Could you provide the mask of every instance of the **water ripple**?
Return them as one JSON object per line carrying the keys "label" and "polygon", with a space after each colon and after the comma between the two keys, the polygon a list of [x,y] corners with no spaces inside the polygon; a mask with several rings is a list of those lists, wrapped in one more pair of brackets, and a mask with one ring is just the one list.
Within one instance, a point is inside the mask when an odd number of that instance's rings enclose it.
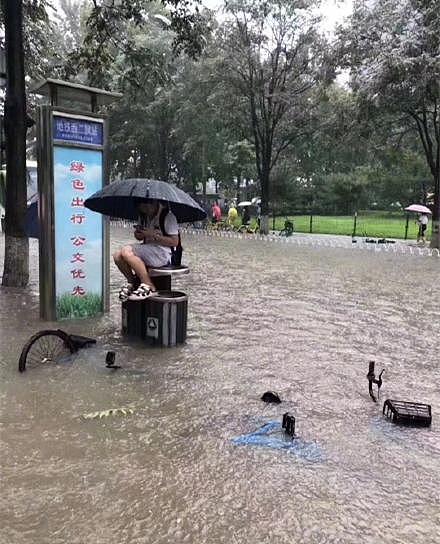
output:
{"label": "water ripple", "polygon": [[[0,295],[0,331],[3,348],[0,355],[1,449],[0,542],[10,544],[110,544],[220,543],[375,544],[423,544],[440,542],[439,525],[440,433],[436,418],[440,397],[438,294],[438,260],[410,249],[333,247],[331,240],[297,238],[295,242],[247,237],[208,237],[189,233],[184,236],[185,257],[192,274],[178,280],[175,287],[189,294],[188,343],[172,349],[147,349],[120,336],[121,312],[116,297],[121,278],[111,270],[112,305],[108,317],[62,324],[70,332],[97,337],[98,344],[77,354],[69,364],[17,374],[17,360],[24,341],[38,329],[59,325],[39,322],[37,246],[31,242],[33,264],[29,292],[1,288]],[[298,437],[306,444],[317,444],[326,457],[322,462],[303,462],[281,450],[233,445],[232,438],[247,434],[270,421],[280,421],[285,410],[295,413]],[[385,397],[433,404],[433,426],[427,430],[395,427],[380,414]],[[376,360],[376,369],[385,368],[381,402],[374,404],[368,396],[366,374],[370,358]],[[84,421],[81,414],[125,406],[134,409],[131,415]],[[259,399],[265,390],[277,390],[284,403],[268,406]],[[105,353],[115,349],[120,371],[110,372],[105,367]],[[128,242],[129,229],[112,230],[112,246]]]}

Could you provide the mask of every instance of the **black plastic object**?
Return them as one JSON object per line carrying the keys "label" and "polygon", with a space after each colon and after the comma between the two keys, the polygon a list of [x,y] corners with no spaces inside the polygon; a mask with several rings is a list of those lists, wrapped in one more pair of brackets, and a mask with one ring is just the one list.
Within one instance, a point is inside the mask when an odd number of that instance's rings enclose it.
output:
{"label": "black plastic object", "polygon": [[[379,398],[380,393],[380,389],[382,385],[382,375],[384,371],[383,368],[376,380],[375,373],[375,362],[370,360],[369,365],[369,370],[367,376],[369,383],[369,395],[375,403]],[[373,388],[373,384],[376,384],[378,390],[377,395],[377,399],[374,395]]]}
{"label": "black plastic object", "polygon": [[86,347],[92,344],[96,344],[96,340],[91,338],[79,335],[69,335],[70,340],[76,350]]}
{"label": "black plastic object", "polygon": [[278,404],[282,402],[278,394],[269,390],[262,395],[261,400],[262,400],[267,403],[271,403]]}
{"label": "black plastic object", "polygon": [[285,430],[286,434],[290,435],[293,439],[295,435],[295,418],[291,413],[287,412],[283,414],[282,427]]}
{"label": "black plastic object", "polygon": [[119,366],[115,365],[115,352],[113,351],[108,351],[106,355],[106,368],[117,369],[122,368]]}
{"label": "black plastic object", "polygon": [[384,403],[383,410],[383,414],[390,419],[393,423],[405,425],[427,427],[431,425],[432,418],[431,409],[431,405],[411,402],[387,399]]}

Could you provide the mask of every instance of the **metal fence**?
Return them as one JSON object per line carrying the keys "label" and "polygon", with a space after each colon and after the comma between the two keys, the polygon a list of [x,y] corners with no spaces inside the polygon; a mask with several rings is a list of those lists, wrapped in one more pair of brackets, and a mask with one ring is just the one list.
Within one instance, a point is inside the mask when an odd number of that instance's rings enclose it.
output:
{"label": "metal fence", "polygon": [[[283,230],[285,221],[289,220],[293,222],[294,232],[301,233],[324,234],[332,234],[368,238],[416,239],[418,230],[416,222],[417,215],[395,213],[363,211],[349,216],[328,216],[293,212],[286,215],[271,216],[269,225],[272,230],[277,231]],[[116,219],[111,221],[112,225],[117,226],[132,227],[134,222]],[[204,222],[199,225],[193,225],[201,228],[206,228],[208,222]],[[250,225],[254,226],[256,220],[253,218]],[[428,225],[427,239],[429,239],[430,229]],[[238,218],[237,225],[241,222]]]}
{"label": "metal fence", "polygon": [[[271,230],[282,230],[285,220],[291,220],[294,225],[294,232],[322,234],[335,234],[360,237],[408,239],[413,239],[417,238],[418,226],[416,222],[417,216],[393,212],[372,212],[367,211],[356,213],[350,216],[327,216],[294,212],[283,216],[271,216]],[[430,229],[428,227],[428,239]]]}

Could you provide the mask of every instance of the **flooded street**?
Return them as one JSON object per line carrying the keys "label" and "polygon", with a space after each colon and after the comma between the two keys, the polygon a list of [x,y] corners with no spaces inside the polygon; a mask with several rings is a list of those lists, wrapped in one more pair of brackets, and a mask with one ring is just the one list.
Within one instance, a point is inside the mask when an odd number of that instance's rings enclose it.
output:
{"label": "flooded street", "polygon": [[[255,240],[217,239],[187,234],[183,239],[184,261],[192,271],[172,286],[189,294],[188,337],[186,345],[165,349],[146,348],[121,337],[121,314],[117,294],[122,278],[111,268],[111,313],[101,319],[54,324],[39,321],[37,247],[31,240],[32,265],[31,284],[26,294],[12,289],[0,289],[1,477],[0,512],[0,544],[163,544],[167,543],[214,544],[321,544],[326,543],[411,544],[440,543],[440,380],[439,259],[351,249],[286,245]],[[69,364],[51,365],[18,374],[18,358],[25,340],[39,329],[60,327],[68,332],[96,337],[97,345],[80,351]],[[290,450],[234,445],[233,439],[281,417],[286,410],[295,414],[297,436],[319,448],[321,458],[311,461]],[[396,427],[381,415],[385,398],[431,403],[434,423],[426,429]],[[375,405],[368,395],[368,360],[376,360],[376,372],[385,367],[380,401]],[[85,421],[81,414],[128,406],[135,413]],[[130,229],[112,229],[112,249],[130,241]],[[284,403],[269,406],[259,399],[266,390],[277,390]],[[115,350],[119,371],[105,368],[106,351]]]}

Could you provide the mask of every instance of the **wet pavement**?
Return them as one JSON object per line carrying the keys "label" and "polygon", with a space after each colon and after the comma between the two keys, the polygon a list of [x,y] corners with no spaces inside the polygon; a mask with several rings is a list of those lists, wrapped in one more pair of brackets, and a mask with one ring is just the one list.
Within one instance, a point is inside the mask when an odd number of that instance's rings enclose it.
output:
{"label": "wet pavement", "polygon": [[[56,324],[38,321],[38,275],[36,242],[31,240],[31,282],[28,290],[0,289],[1,476],[0,512],[0,543],[19,544],[257,543],[355,543],[420,544],[440,542],[440,432],[437,420],[440,402],[438,258],[317,246],[274,243],[251,239],[210,238],[189,234],[184,237],[184,258],[192,273],[178,280],[174,287],[189,294],[188,340],[184,346],[166,349],[150,349],[124,339],[120,333],[119,276],[112,267],[111,281],[112,301],[110,314],[98,319]],[[69,364],[53,365],[18,374],[17,364],[22,345],[33,332],[52,326],[98,338],[97,346],[80,351]],[[286,410],[296,415],[298,437],[320,454],[310,457],[297,450],[236,444],[235,439],[253,432],[267,423],[280,420]],[[429,429],[395,427],[380,414],[385,397],[424,402],[433,405],[433,424]],[[381,401],[375,405],[368,396],[368,360],[376,360],[376,370],[385,369]],[[130,407],[134,413],[84,421],[82,414],[119,407]],[[277,390],[284,403],[266,406],[259,398],[265,390]],[[112,229],[112,247],[128,242],[130,229]],[[116,350],[117,372],[105,368],[105,353]]]}

